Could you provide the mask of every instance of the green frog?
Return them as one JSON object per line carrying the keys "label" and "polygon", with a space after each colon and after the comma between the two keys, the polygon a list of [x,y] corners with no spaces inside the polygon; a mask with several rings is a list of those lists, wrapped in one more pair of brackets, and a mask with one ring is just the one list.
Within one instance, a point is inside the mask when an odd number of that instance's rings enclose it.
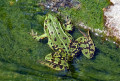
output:
{"label": "green frog", "polygon": [[32,35],[34,39],[38,40],[38,41],[46,37],[48,38],[48,44],[51,49],[54,50],[54,53],[51,53],[45,56],[45,60],[47,61],[39,61],[40,63],[45,65],[53,69],[60,71],[60,70],[64,70],[69,69],[69,65],[68,62],[73,60],[72,59],[81,51],[88,59],[89,59],[93,57],[95,51],[95,47],[93,42],[89,34],[89,30],[87,37],[83,32],[79,30],[83,35],[83,36],[78,38],[75,40],[73,40],[73,38],[68,32],[68,31],[72,31],[73,27],[70,20],[68,20],[68,17],[67,20],[68,22],[65,23],[65,25],[63,25],[58,21],[57,17],[54,17],[56,16],[52,14],[48,14],[45,19],[44,22],[44,34],[40,35],[39,37],[36,32],[35,34],[32,29],[31,35]]}

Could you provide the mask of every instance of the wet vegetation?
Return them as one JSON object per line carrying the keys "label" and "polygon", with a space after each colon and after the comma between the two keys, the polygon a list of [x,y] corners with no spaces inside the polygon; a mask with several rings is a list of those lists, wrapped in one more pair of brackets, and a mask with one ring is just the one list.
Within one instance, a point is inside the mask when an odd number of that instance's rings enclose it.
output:
{"label": "wet vegetation", "polygon": [[[94,42],[96,47],[95,56],[91,59],[90,60],[83,56],[82,55],[82,54],[74,59],[73,63],[70,64],[71,68],[69,72],[63,71],[56,71],[49,68],[40,64],[39,63],[39,59],[43,59],[44,60],[45,55],[46,55],[51,52],[53,52],[49,47],[47,44],[47,39],[43,40],[40,42],[35,41],[30,35],[31,29],[33,29],[39,33],[40,35],[44,33],[43,28],[44,18],[47,13],[54,13],[48,9],[44,9],[44,7],[40,6],[38,8],[38,1],[36,0],[18,0],[17,2],[14,0],[0,0],[0,53],[0,80],[3,81],[10,81],[8,80],[17,81],[62,81],[60,80],[69,81],[81,81],[85,80],[88,81],[95,81],[99,80],[108,81],[118,81],[120,78],[119,79],[120,73],[120,48],[117,48],[115,44],[112,43],[107,41],[103,41],[100,37],[97,37],[90,33],[91,37],[92,38]],[[109,3],[108,0],[79,0],[81,5],[80,9],[70,8],[61,8],[64,10],[58,10],[63,14],[68,15],[72,18],[71,19],[75,25],[81,21],[85,23],[89,26],[95,28],[103,29],[104,25],[102,8],[106,7]],[[71,34],[75,39],[80,36],[83,35],[77,30],[77,26]]]}

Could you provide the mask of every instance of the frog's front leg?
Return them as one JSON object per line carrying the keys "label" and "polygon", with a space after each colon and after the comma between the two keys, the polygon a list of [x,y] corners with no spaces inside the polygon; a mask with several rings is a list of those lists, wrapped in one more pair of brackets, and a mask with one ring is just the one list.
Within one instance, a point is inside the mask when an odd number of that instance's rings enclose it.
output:
{"label": "frog's front leg", "polygon": [[39,61],[40,63],[49,67],[56,70],[60,71],[61,70],[65,70],[69,68],[67,61],[65,57],[61,57],[63,56],[59,53],[57,52],[53,53],[51,53],[47,55],[46,54],[45,60],[48,62]]}
{"label": "frog's front leg", "polygon": [[68,18],[68,15],[65,20],[65,25],[63,26],[66,31],[68,31],[68,32],[73,30],[73,26],[71,22],[71,19]]}
{"label": "frog's front leg", "polygon": [[36,33],[32,30],[31,29],[31,33],[30,33],[35,40],[40,41],[38,40],[43,39],[48,36],[47,35],[46,33],[39,36],[37,35],[37,31]]}

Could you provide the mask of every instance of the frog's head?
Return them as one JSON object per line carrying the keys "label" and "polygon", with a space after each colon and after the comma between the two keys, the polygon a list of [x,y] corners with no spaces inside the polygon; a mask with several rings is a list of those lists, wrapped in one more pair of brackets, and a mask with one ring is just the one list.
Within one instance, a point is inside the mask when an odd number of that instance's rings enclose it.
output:
{"label": "frog's head", "polygon": [[46,19],[54,20],[58,19],[52,14],[47,14]]}

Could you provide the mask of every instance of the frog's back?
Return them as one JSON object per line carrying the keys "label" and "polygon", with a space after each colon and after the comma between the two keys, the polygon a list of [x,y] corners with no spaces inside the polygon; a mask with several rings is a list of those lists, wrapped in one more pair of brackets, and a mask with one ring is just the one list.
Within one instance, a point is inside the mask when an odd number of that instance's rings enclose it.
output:
{"label": "frog's back", "polygon": [[69,46],[72,40],[72,37],[69,33],[65,32],[64,31],[62,28],[60,23],[56,17],[50,14],[48,14],[48,15],[45,19],[44,26],[44,30],[48,37],[48,42],[49,46],[55,49],[55,50],[59,49],[63,49],[64,51],[68,51],[69,50]]}

